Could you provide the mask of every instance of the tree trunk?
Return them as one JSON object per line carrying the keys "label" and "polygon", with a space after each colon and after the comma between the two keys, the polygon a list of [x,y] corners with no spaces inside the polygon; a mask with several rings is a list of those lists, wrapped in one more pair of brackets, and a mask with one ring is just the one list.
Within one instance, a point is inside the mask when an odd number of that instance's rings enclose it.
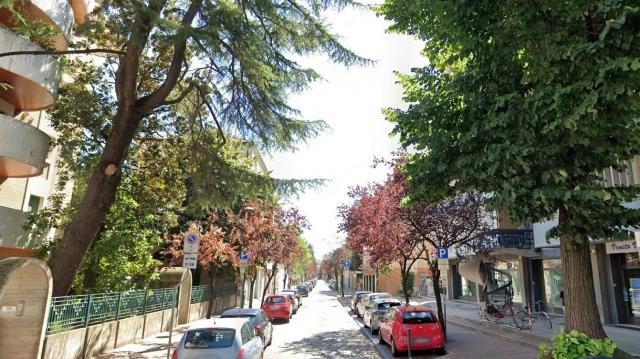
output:
{"label": "tree trunk", "polygon": [[210,272],[209,294],[209,298],[206,318],[209,319],[213,314],[213,306],[216,299],[214,295],[215,283],[215,279],[214,275]]}
{"label": "tree trunk", "polygon": [[99,263],[97,255],[91,255],[89,258],[90,260],[85,272],[84,271],[83,285],[83,289],[85,293],[91,293],[97,284],[98,272],[98,267]]}
{"label": "tree trunk", "polygon": [[268,279],[266,284],[263,290],[261,301],[261,307],[263,306],[265,298],[272,280],[274,276],[274,272],[273,271],[269,272],[269,271],[265,269],[266,274],[267,272],[267,277]]}
{"label": "tree trunk", "polygon": [[[579,243],[571,238],[562,236],[560,245],[564,288],[565,323],[566,331],[576,330],[586,334],[590,337],[599,339],[607,337],[600,320],[595,294],[590,254],[590,248],[588,236],[582,236]],[[561,208],[559,214],[559,225],[563,225],[568,220],[569,214],[566,209]]]}
{"label": "tree trunk", "polygon": [[405,298],[405,304],[409,306],[409,297],[407,285],[407,275],[408,271],[406,267],[406,263],[404,260],[401,266],[401,284],[404,300]]}
{"label": "tree trunk", "polygon": [[446,337],[446,324],[444,316],[440,287],[440,271],[438,268],[437,259],[435,262],[433,261],[430,262],[430,268],[432,279],[432,283],[434,291],[436,302],[437,311],[439,322],[440,322]]}
{"label": "tree trunk", "polygon": [[53,278],[53,296],[59,296],[66,295],[71,288],[75,277],[85,256],[95,240],[98,232],[116,196],[116,191],[121,180],[122,174],[121,168],[141,119],[134,106],[128,108],[120,109],[114,120],[114,126],[108,138],[102,155],[90,178],[86,192],[72,220],[66,228],[64,235],[52,253],[48,261]]}
{"label": "tree trunk", "polygon": [[254,274],[251,278],[250,283],[249,303],[249,308],[253,308],[253,299],[254,293],[255,283],[257,276],[257,275]]}
{"label": "tree trunk", "polygon": [[287,284],[286,286],[287,280],[287,274],[285,271],[285,274],[283,282],[283,290],[287,288]]}

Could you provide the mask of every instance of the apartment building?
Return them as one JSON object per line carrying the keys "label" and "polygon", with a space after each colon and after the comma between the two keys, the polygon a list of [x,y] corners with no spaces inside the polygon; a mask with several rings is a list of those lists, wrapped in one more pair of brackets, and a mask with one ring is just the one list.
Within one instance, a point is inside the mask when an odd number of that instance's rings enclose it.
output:
{"label": "apartment building", "polygon": [[[561,315],[564,313],[562,306],[561,292],[563,288],[562,264],[558,238],[547,239],[547,232],[558,223],[557,219],[529,224],[516,224],[509,222],[506,212],[496,216],[495,227],[487,238],[483,260],[492,263],[494,267],[510,274],[512,278],[513,300],[516,305],[524,306],[543,299],[547,311]],[[605,323],[640,326],[640,235],[636,231],[635,236],[621,241],[611,241],[606,238],[591,238],[591,255],[595,289],[601,320]],[[477,254],[463,248],[450,250],[448,260],[439,260],[449,299],[458,299],[472,301],[481,301],[482,286],[460,275],[460,267],[468,258]],[[626,163],[626,170],[621,172],[609,167],[601,172],[604,186],[640,185],[640,157]],[[629,208],[640,208],[640,199],[626,204]],[[500,282],[506,278],[495,278]]]}
{"label": "apartment building", "polygon": [[[60,78],[60,62],[54,55],[13,55],[0,58],[0,258],[12,256],[32,256],[35,249],[43,240],[51,239],[54,233],[53,229],[43,238],[29,238],[22,227],[28,214],[40,211],[48,205],[48,200],[54,192],[57,173],[56,162],[58,154],[50,149],[50,141],[57,135],[51,127],[44,110],[54,105]],[[75,23],[81,23],[92,5],[89,1],[77,0],[32,0],[21,3],[14,9],[27,19],[46,23],[54,27],[59,32],[50,45],[56,50],[66,50]],[[18,32],[11,13],[8,9],[0,9],[0,53],[43,51],[44,45],[21,36]]]}

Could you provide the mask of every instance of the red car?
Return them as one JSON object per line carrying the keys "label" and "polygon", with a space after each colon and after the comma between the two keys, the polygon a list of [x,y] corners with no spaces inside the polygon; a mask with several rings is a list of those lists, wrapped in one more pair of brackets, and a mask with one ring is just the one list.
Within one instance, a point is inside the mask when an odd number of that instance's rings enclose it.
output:
{"label": "red car", "polygon": [[444,335],[442,327],[438,321],[436,314],[428,308],[423,306],[402,306],[392,308],[382,319],[378,335],[380,344],[387,343],[390,345],[393,356],[398,356],[408,351],[409,347],[409,330],[411,338],[411,350],[434,350],[439,354],[445,354],[445,346]]}
{"label": "red car", "polygon": [[273,295],[269,295],[265,300],[262,308],[266,313],[268,317],[272,320],[277,319],[283,319],[288,323],[292,315],[292,306],[290,302],[287,297],[283,294],[275,294]]}

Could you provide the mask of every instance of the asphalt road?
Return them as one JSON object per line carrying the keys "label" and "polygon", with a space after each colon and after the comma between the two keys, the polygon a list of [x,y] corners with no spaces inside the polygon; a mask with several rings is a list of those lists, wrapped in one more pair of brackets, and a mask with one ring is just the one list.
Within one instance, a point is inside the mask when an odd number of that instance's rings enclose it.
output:
{"label": "asphalt road", "polygon": [[302,359],[321,358],[344,359],[381,358],[369,341],[364,335],[359,326],[345,310],[336,299],[334,292],[330,290],[325,282],[319,281],[308,297],[303,298],[303,305],[290,322],[285,324],[280,322],[274,323],[273,342],[265,351],[264,359]]}
{"label": "asphalt road", "polygon": [[[275,323],[273,344],[265,350],[265,359],[314,358],[352,359],[359,358],[392,358],[388,345],[378,344],[376,335],[371,335],[370,331],[363,327],[361,320],[350,313],[349,309],[341,305],[336,298],[335,293],[329,289],[326,283],[319,281],[316,287],[309,297],[303,299],[303,306],[288,324]],[[536,350],[450,324],[446,355],[437,356],[431,353],[415,353],[414,358],[469,359],[485,358],[498,359],[517,358],[532,359],[537,357]]]}

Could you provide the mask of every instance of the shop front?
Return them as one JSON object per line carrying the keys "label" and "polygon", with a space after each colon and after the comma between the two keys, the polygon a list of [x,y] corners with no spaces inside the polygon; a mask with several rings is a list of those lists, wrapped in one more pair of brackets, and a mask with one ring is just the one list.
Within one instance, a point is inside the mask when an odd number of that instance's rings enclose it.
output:
{"label": "shop front", "polygon": [[610,257],[612,276],[614,286],[615,302],[617,310],[618,321],[623,324],[640,325],[640,257],[636,240],[627,240],[629,241],[611,242],[606,243],[606,252]]}

